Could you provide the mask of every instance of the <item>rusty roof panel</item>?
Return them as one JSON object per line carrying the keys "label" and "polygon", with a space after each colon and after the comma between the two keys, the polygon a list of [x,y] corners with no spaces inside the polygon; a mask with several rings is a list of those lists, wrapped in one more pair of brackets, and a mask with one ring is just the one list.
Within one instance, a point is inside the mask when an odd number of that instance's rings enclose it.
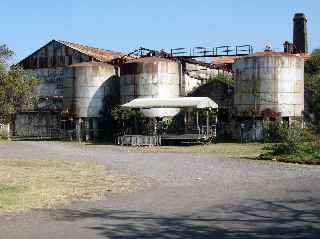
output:
{"label": "rusty roof panel", "polygon": [[104,62],[111,61],[117,58],[121,57],[125,55],[124,53],[107,50],[104,49],[91,47],[76,43],[72,43],[72,42],[58,40],[57,42],[58,42],[69,47],[78,51],[82,53],[92,57],[96,60]]}
{"label": "rusty roof panel", "polygon": [[236,60],[241,58],[241,56],[223,56],[219,57],[215,57],[213,60],[213,64],[217,65],[232,64],[236,61]]}

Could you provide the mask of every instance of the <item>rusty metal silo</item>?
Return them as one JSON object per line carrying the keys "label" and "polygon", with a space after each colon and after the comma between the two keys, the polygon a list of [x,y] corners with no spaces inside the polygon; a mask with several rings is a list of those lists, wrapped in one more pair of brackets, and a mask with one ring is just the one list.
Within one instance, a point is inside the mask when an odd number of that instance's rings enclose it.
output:
{"label": "rusty metal silo", "polygon": [[[296,120],[302,118],[304,107],[304,60],[302,56],[284,53],[270,52],[262,52],[242,58],[236,61],[233,67],[236,83],[235,87],[234,106],[234,116],[237,118],[236,123],[242,124],[243,119],[249,120],[255,119],[253,128],[261,128],[264,120]],[[258,121],[258,127],[256,124]]]}
{"label": "rusty metal silo", "polygon": [[[157,57],[146,57],[123,64],[120,69],[120,101],[122,105],[136,98],[158,98],[179,97],[180,95],[182,85],[181,83],[182,79],[181,74],[181,65],[179,62]],[[147,117],[158,117],[173,116],[177,114],[179,110],[177,109],[144,109],[143,112]]]}
{"label": "rusty metal silo", "polygon": [[78,132],[83,131],[94,131],[94,132],[98,130],[98,118],[102,116],[101,114],[104,106],[104,98],[109,96],[115,98],[119,96],[118,80],[116,76],[116,69],[113,65],[105,63],[89,62],[84,62],[82,63],[74,64],[67,68],[65,73],[66,77],[64,81],[64,111],[68,111],[76,121],[76,127]]}

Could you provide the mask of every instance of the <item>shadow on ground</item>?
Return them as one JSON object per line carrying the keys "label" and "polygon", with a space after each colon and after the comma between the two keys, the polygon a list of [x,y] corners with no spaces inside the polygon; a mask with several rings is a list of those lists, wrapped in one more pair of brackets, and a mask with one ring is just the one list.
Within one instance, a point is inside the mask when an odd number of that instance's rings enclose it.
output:
{"label": "shadow on ground", "polygon": [[124,238],[175,238],[179,239],[186,238],[216,238],[223,239],[274,238],[320,238],[320,203],[318,199],[312,198],[305,200],[268,201],[264,200],[249,200],[244,203],[235,205],[231,205],[214,206],[190,215],[163,216],[150,213],[135,211],[109,210],[98,210],[94,209],[82,210],[76,210],[66,209],[55,211],[54,216],[56,220],[71,221],[75,221],[85,219],[95,219],[91,222],[96,225],[86,227],[87,229],[96,231],[97,233],[106,237],[115,239]]}

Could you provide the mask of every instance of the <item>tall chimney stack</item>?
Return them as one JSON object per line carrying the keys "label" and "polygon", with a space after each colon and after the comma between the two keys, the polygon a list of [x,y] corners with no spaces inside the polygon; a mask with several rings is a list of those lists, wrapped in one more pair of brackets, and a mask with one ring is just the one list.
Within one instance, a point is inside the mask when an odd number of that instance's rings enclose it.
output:
{"label": "tall chimney stack", "polygon": [[298,53],[308,53],[308,45],[307,26],[307,19],[304,13],[296,13],[293,20],[294,22],[293,42],[293,43],[295,47],[295,51]]}

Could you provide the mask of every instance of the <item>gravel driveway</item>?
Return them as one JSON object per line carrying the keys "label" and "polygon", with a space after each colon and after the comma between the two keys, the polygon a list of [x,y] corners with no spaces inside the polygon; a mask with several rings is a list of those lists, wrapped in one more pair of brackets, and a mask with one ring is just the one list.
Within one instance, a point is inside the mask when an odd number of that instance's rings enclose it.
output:
{"label": "gravel driveway", "polygon": [[54,142],[14,142],[10,143],[0,143],[1,158],[30,159],[81,159],[98,161],[138,178],[141,184],[139,191],[118,195],[110,195],[107,200],[93,203],[79,202],[69,207],[46,210],[35,210],[26,214],[8,215],[0,215],[0,238],[10,239],[17,238],[48,238],[71,239],[106,238],[215,238],[223,239],[230,238],[320,238],[320,167],[295,165],[230,158],[222,154],[162,153],[130,153],[118,147],[105,145],[88,145]]}

